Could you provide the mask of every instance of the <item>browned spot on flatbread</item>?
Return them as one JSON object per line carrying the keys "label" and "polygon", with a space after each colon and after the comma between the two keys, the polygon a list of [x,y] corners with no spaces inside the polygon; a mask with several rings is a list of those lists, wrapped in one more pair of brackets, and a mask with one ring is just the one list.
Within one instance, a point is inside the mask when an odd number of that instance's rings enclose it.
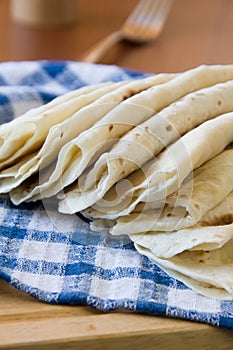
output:
{"label": "browned spot on flatbread", "polygon": [[202,227],[203,226],[218,226],[229,225],[233,223],[233,213],[226,213],[228,214],[220,215],[215,215],[213,219],[212,220],[207,222],[208,221],[203,221],[200,223]]}
{"label": "browned spot on flatbread", "polygon": [[114,126],[112,124],[111,125],[110,124],[108,128],[109,130],[111,132]]}
{"label": "browned spot on flatbread", "polygon": [[126,100],[127,99],[135,94],[135,90],[129,90],[122,96],[122,100]]}
{"label": "browned spot on flatbread", "polygon": [[124,161],[124,159],[120,157],[119,156],[119,160],[118,158],[120,165],[123,165]]}
{"label": "browned spot on flatbread", "polygon": [[221,106],[222,105],[222,101],[220,100],[218,100],[217,104],[218,102],[218,106]]}
{"label": "browned spot on flatbread", "polygon": [[167,125],[169,126],[166,126],[166,130],[168,131],[172,131],[173,127],[171,125]]}
{"label": "browned spot on flatbread", "polygon": [[232,149],[233,147],[233,142],[232,142],[225,148],[228,149]]}

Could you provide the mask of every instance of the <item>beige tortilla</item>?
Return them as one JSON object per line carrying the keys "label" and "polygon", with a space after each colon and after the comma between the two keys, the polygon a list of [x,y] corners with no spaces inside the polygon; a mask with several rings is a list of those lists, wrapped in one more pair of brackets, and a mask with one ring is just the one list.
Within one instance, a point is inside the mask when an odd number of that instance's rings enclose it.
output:
{"label": "beige tortilla", "polygon": [[94,205],[86,210],[86,215],[92,218],[98,218],[115,219],[121,216],[125,216],[134,211],[137,205],[142,202],[147,203],[158,202],[157,207],[161,207],[165,203],[165,199],[171,194],[178,190],[180,186],[187,177],[192,175],[192,171],[200,166],[223,151],[225,147],[233,141],[233,111],[215,118],[202,124],[186,134],[160,154],[157,159],[153,160],[140,170],[135,172],[126,179],[126,183],[122,182],[113,187],[105,197]]}
{"label": "beige tortilla", "polygon": [[[114,120],[120,125],[119,120],[124,117],[124,123],[121,128],[117,128],[119,133],[123,133],[124,127],[129,127],[130,114],[127,121],[124,114],[119,113],[119,106],[132,96],[141,92],[157,84],[161,84],[173,78],[176,75],[166,74],[159,74],[159,75],[139,80],[132,81],[121,86],[103,96],[79,111],[73,116],[59,124],[51,128],[43,146],[38,154],[32,155],[31,159],[25,158],[25,164],[23,161],[6,170],[2,171],[0,177],[12,177],[4,180],[0,183],[0,191],[6,192],[18,186],[32,174],[50,163],[55,159],[62,146],[65,145],[59,155],[56,167],[52,164],[52,169],[48,169],[48,176],[44,173],[42,182],[42,177],[36,179],[34,187],[31,181],[30,192],[26,187],[26,193],[24,189],[27,183],[23,184],[19,189],[20,196],[22,201],[37,195],[36,201],[41,196],[43,190],[45,197],[50,196],[60,189],[59,186],[66,180],[61,177],[63,170],[68,174],[69,162],[73,168],[73,163],[77,163],[79,154],[77,148],[78,140],[83,141],[86,146],[91,143],[96,143],[95,152],[97,152],[100,138],[102,137],[104,143],[108,136],[104,130],[112,131],[112,124]],[[92,156],[87,149],[85,159],[81,164],[80,171],[86,167]],[[77,176],[78,169],[76,169],[72,176]],[[25,192],[28,198],[23,198]],[[95,125],[92,126],[95,121]]]}
{"label": "beige tortilla", "polygon": [[[225,245],[229,240],[233,239],[233,191],[216,206],[205,214],[199,222],[191,227],[174,231],[165,232],[157,231],[142,232],[135,234],[130,234],[130,239],[134,242],[145,248],[150,250],[155,256],[162,258],[170,258],[187,250],[205,250],[203,251],[218,249]],[[125,234],[123,227],[120,234]]]}
{"label": "beige tortilla", "polygon": [[135,234],[143,232],[156,231],[172,231],[190,227],[198,223],[207,212],[219,204],[233,189],[233,149],[227,149],[217,156],[213,158],[194,171],[193,178],[182,186],[179,191],[170,196],[165,199],[165,204],[155,209],[150,209],[149,205],[145,208],[141,208],[130,214],[117,219],[115,224],[110,231],[113,235],[129,234]]}
{"label": "beige tortilla", "polygon": [[[227,83],[214,86],[210,92],[211,88],[199,91],[192,96],[188,95],[184,97],[181,101],[172,104],[150,119],[132,130],[120,139],[117,145],[109,152],[102,154],[91,170],[80,179],[77,188],[73,188],[64,196],[64,200],[61,202],[60,209],[63,213],[73,213],[84,209],[92,205],[102,198],[113,185],[126,176],[143,165],[147,161],[159,153],[166,146],[177,139],[183,134],[208,119],[213,118],[217,115],[233,110],[232,101],[232,97],[233,81]],[[218,95],[220,99],[216,99]]]}
{"label": "beige tortilla", "polygon": [[24,116],[17,118],[18,120],[16,125],[0,148],[0,170],[12,164],[23,156],[36,151],[41,147],[51,127],[63,121],[71,116],[82,108],[114,89],[121,84],[125,84],[125,82],[121,82],[119,83],[113,83],[102,86],[89,93],[81,94],[63,103],[59,104],[36,116],[32,119],[25,120]]}
{"label": "beige tortilla", "polygon": [[[89,172],[89,174],[80,179],[77,186],[73,186],[70,192],[64,196],[60,206],[60,210],[65,213],[73,213],[84,209],[93,204],[98,200],[102,198],[103,196],[114,183],[134,169],[135,163],[138,167],[138,160],[137,156],[142,156],[139,158],[144,158],[144,151],[142,146],[138,151],[137,144],[133,143],[133,152],[134,156],[133,163],[128,161],[128,152],[125,151],[126,142],[121,142],[123,150],[113,152],[113,153],[102,155],[96,164],[93,170]],[[178,91],[185,86],[187,88],[186,92],[183,96],[190,92],[197,90],[197,85],[199,84],[199,89],[204,86],[208,86],[208,84],[203,84],[203,75],[197,70],[188,71],[186,76],[181,75],[170,82],[170,86],[176,84],[171,92]],[[122,161],[128,164],[128,170],[122,169]],[[121,156],[127,153],[127,161]],[[193,84],[195,80],[196,84],[195,89]],[[144,150],[148,153],[147,146]],[[189,85],[189,89],[186,85],[187,82]],[[103,177],[101,181],[101,174],[103,174]],[[191,81],[188,79],[192,76]],[[149,156],[153,155],[149,152]],[[108,176],[106,177],[106,170]],[[96,181],[98,185],[96,188]],[[146,147],[147,145],[147,139],[146,141]],[[161,89],[163,94],[163,89]]]}
{"label": "beige tortilla", "polygon": [[[139,91],[149,87],[159,80],[158,76],[153,76],[151,77],[130,82],[122,82],[115,85],[115,89],[97,99],[80,110],[64,121],[51,127],[43,145],[38,153],[27,155],[20,161],[8,169],[4,170],[0,173],[0,178],[11,177],[13,178],[5,181],[7,186],[4,189],[4,181],[1,182],[1,192],[7,192],[17,186],[40,168],[44,167],[56,158],[58,152],[63,145],[90,127],[123,100]],[[169,79],[172,76],[168,74],[161,74],[160,79]],[[17,183],[15,180],[17,177]]]}
{"label": "beige tortilla", "polygon": [[169,259],[165,259],[159,258],[149,250],[137,244],[135,246],[139,253],[146,256],[157,265],[171,276],[181,281],[188,286],[203,295],[214,298],[224,300],[233,300],[233,239],[231,239],[221,248],[209,251],[185,251]]}
{"label": "beige tortilla", "polygon": [[112,84],[110,81],[105,83],[95,84],[86,86],[64,94],[55,98],[51,101],[45,104],[35,108],[31,109],[22,115],[7,123],[0,125],[0,147],[4,144],[9,136],[18,124],[21,124],[22,122],[31,121],[34,117],[38,117],[39,114],[45,113],[52,108],[57,106],[81,95],[89,93],[94,91],[99,88]]}
{"label": "beige tortilla", "polygon": [[[185,95],[188,91],[193,91],[201,86],[206,86],[210,85],[219,81],[225,81],[231,77],[232,71],[232,66],[208,66],[202,66],[180,75],[184,76],[182,80],[178,80],[178,85],[176,84],[176,89],[174,89],[174,84],[169,85],[163,84],[159,90],[154,87],[149,89],[149,93],[146,91],[141,94],[139,99],[132,99],[132,105],[137,103],[140,105],[145,106],[146,113],[146,117],[143,118],[148,118],[151,114],[151,108],[155,111],[162,108],[179,97]],[[140,112],[138,110],[138,106],[134,106],[134,113]],[[178,77],[174,79],[179,79],[179,75]],[[33,152],[33,149],[29,151]]]}

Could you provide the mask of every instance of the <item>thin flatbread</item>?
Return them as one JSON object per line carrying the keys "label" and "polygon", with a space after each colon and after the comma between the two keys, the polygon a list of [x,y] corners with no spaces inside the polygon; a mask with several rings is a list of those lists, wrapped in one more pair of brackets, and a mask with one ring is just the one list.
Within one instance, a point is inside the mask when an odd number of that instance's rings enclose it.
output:
{"label": "thin flatbread", "polygon": [[181,281],[194,290],[205,296],[222,300],[233,300],[233,238],[221,248],[208,251],[185,251],[169,259],[165,259],[159,258],[149,250],[137,244],[135,246],[139,253],[148,257],[151,261],[157,265],[171,276]]}
{"label": "thin flatbread", "polygon": [[[187,250],[195,251],[197,250],[208,251],[220,248],[233,238],[233,191],[216,206],[205,214],[199,222],[191,227],[174,231],[165,232],[157,231],[142,232],[135,234],[130,234],[129,236],[132,241],[149,250],[158,257],[163,258],[170,258]],[[124,228],[122,228],[121,233],[125,233]]]}
{"label": "thin flatbread", "polygon": [[54,106],[41,114],[39,114],[31,119],[25,118],[25,115],[17,118],[17,123],[12,130],[8,137],[4,141],[0,148],[0,170],[14,163],[23,156],[36,151],[40,148],[45,140],[50,128],[70,117],[79,110],[100,97],[116,88],[117,85],[127,83],[125,82],[121,82],[119,83],[112,83],[101,86],[90,93],[86,92],[85,94],[79,93],[77,97],[69,99],[63,103]]}
{"label": "thin flatbread", "polygon": [[46,112],[52,108],[62,103],[64,103],[83,94],[89,93],[94,91],[99,88],[112,84],[111,82],[102,83],[85,86],[81,88],[68,92],[62,95],[55,98],[49,102],[40,106],[33,108],[26,112],[22,115],[16,118],[9,122],[0,125],[0,147],[4,144],[9,136],[18,124],[21,124],[24,120],[24,122],[29,121],[41,114]]}
{"label": "thin flatbread", "polygon": [[84,131],[90,128],[96,121],[100,120],[113,109],[122,101],[135,94],[152,86],[157,83],[165,81],[173,77],[173,75],[167,74],[162,74],[158,76],[152,76],[144,79],[127,82],[128,81],[117,83],[115,84],[115,88],[95,100],[82,108],[70,117],[66,119],[62,122],[51,127],[45,140],[43,145],[39,151],[33,154],[27,155],[13,166],[3,170],[0,174],[0,179],[8,178],[0,181],[0,192],[5,193],[18,186],[32,174],[48,165],[56,158],[58,153],[62,146],[79,135]]}
{"label": "thin flatbread", "polygon": [[[112,150],[101,155],[93,167],[89,172],[79,179],[77,187],[74,186],[69,193],[64,194],[64,200],[61,204],[60,208],[63,213],[72,213],[83,210],[92,205],[102,198],[113,185],[123,178],[142,166],[146,162],[158,154],[165,147],[176,140],[182,135],[206,120],[213,118],[222,113],[232,111],[232,105],[231,101],[233,81],[227,83],[214,86],[210,92],[211,88],[200,90],[191,97],[195,98],[192,100],[190,95],[185,96],[182,100],[171,105],[158,113],[153,117],[133,129],[119,140]],[[209,102],[201,104],[200,100],[205,101],[205,99]],[[179,107],[181,103],[181,112],[179,117]],[[226,101],[223,104],[225,108],[222,108],[222,101]],[[218,101],[215,96],[220,96]],[[170,82],[173,83],[179,77]]]}
{"label": "thin flatbread", "polygon": [[92,218],[98,218],[115,219],[121,216],[129,215],[141,202],[146,203],[158,202],[158,207],[161,208],[165,202],[166,198],[177,190],[188,176],[192,176],[192,171],[220,153],[233,141],[233,111],[205,122],[196,128],[187,133],[176,142],[160,153],[157,159],[154,159],[143,168],[135,172],[126,179],[126,183],[122,182],[111,188],[108,194],[100,201],[86,210],[86,215]]}
{"label": "thin flatbread", "polygon": [[149,206],[143,207],[128,215],[118,218],[110,231],[114,235],[129,234],[135,234],[143,232],[158,231],[169,231],[179,230],[184,228],[193,226],[199,222],[205,214],[220,203],[233,189],[233,149],[227,149],[217,156],[213,158],[194,171],[193,178],[182,186],[177,192],[167,197],[160,207],[153,209],[148,209]]}
{"label": "thin flatbread", "polygon": [[[0,187],[0,191],[8,192],[11,189],[18,186],[32,174],[42,168],[42,161],[47,166],[51,161],[51,155],[55,158],[58,152],[54,152],[50,138],[54,140],[53,134],[58,135],[53,143],[59,144],[60,148],[65,144],[58,156],[58,160],[56,165],[52,164],[48,171],[43,173],[43,178],[42,176],[35,178],[35,184],[30,182],[30,190],[28,192],[27,183],[23,184],[17,191],[20,193],[21,201],[29,199],[36,200],[40,198],[42,194],[46,197],[53,195],[59,190],[65,179],[61,177],[64,170],[67,175],[69,168],[69,162],[71,167],[79,161],[79,156],[83,157],[78,150],[79,141],[84,143],[86,146],[95,144],[94,152],[98,153],[98,146],[105,142],[108,136],[104,130],[112,133],[112,124],[115,119],[119,123],[118,134],[124,132],[124,128],[130,127],[130,115],[127,119],[122,111],[122,106],[126,106],[126,101],[138,95],[153,86],[164,83],[174,78],[176,75],[168,74],[160,74],[158,75],[143,79],[130,82],[107,94],[87,106],[70,118],[62,123],[51,128],[43,146],[38,155],[33,156],[34,167],[29,163],[33,163],[31,159],[25,164],[21,165],[15,176],[16,180],[14,178],[3,181]],[[88,149],[79,170],[76,168],[74,172],[71,172],[70,176],[78,176],[78,171],[81,172],[87,165],[93,156]],[[11,168],[1,173],[0,178],[13,173],[16,170]],[[137,118],[144,118],[145,114],[140,114]],[[122,118],[122,124],[118,121]],[[153,110],[148,112],[152,114]],[[62,135],[62,144],[60,135]],[[102,136],[102,142],[99,141]],[[26,169],[29,170],[26,174]],[[91,126],[96,122],[93,127]]]}

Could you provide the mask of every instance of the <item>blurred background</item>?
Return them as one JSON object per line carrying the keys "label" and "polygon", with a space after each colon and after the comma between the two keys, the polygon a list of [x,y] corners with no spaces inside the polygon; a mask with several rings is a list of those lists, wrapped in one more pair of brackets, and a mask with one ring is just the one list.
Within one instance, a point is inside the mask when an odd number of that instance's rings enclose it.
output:
{"label": "blurred background", "polygon": [[[122,67],[143,71],[154,72],[181,71],[200,64],[227,63],[233,63],[232,35],[233,31],[233,0],[174,0],[173,5],[164,30],[159,38],[151,43],[140,46],[123,42],[116,45],[104,58],[101,63],[118,65]],[[113,31],[118,29],[137,3],[137,0],[71,0],[75,3],[73,17],[65,23],[39,24],[31,24],[15,19],[12,13],[12,6],[13,2],[19,3],[24,0],[0,0],[0,61],[38,60],[42,59],[57,60],[82,60],[82,55],[98,41]],[[32,3],[36,0],[26,0]],[[48,2],[57,0],[42,0]]]}

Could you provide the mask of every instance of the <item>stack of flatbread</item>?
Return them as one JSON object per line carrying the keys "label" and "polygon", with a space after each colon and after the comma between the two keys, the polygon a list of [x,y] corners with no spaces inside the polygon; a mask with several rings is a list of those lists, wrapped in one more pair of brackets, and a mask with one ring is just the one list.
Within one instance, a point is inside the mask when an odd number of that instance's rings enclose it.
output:
{"label": "stack of flatbread", "polygon": [[233,93],[233,65],[199,66],[178,74],[160,74],[137,80],[105,83],[85,87],[62,96],[43,106],[35,109],[0,127],[0,193],[9,193],[13,204],[40,200],[51,197],[58,199],[58,209],[61,213],[72,214],[80,212],[91,220],[91,229],[100,231],[107,228],[112,235],[128,235],[135,245],[136,249],[168,273],[204,295],[226,300],[233,300]]}

